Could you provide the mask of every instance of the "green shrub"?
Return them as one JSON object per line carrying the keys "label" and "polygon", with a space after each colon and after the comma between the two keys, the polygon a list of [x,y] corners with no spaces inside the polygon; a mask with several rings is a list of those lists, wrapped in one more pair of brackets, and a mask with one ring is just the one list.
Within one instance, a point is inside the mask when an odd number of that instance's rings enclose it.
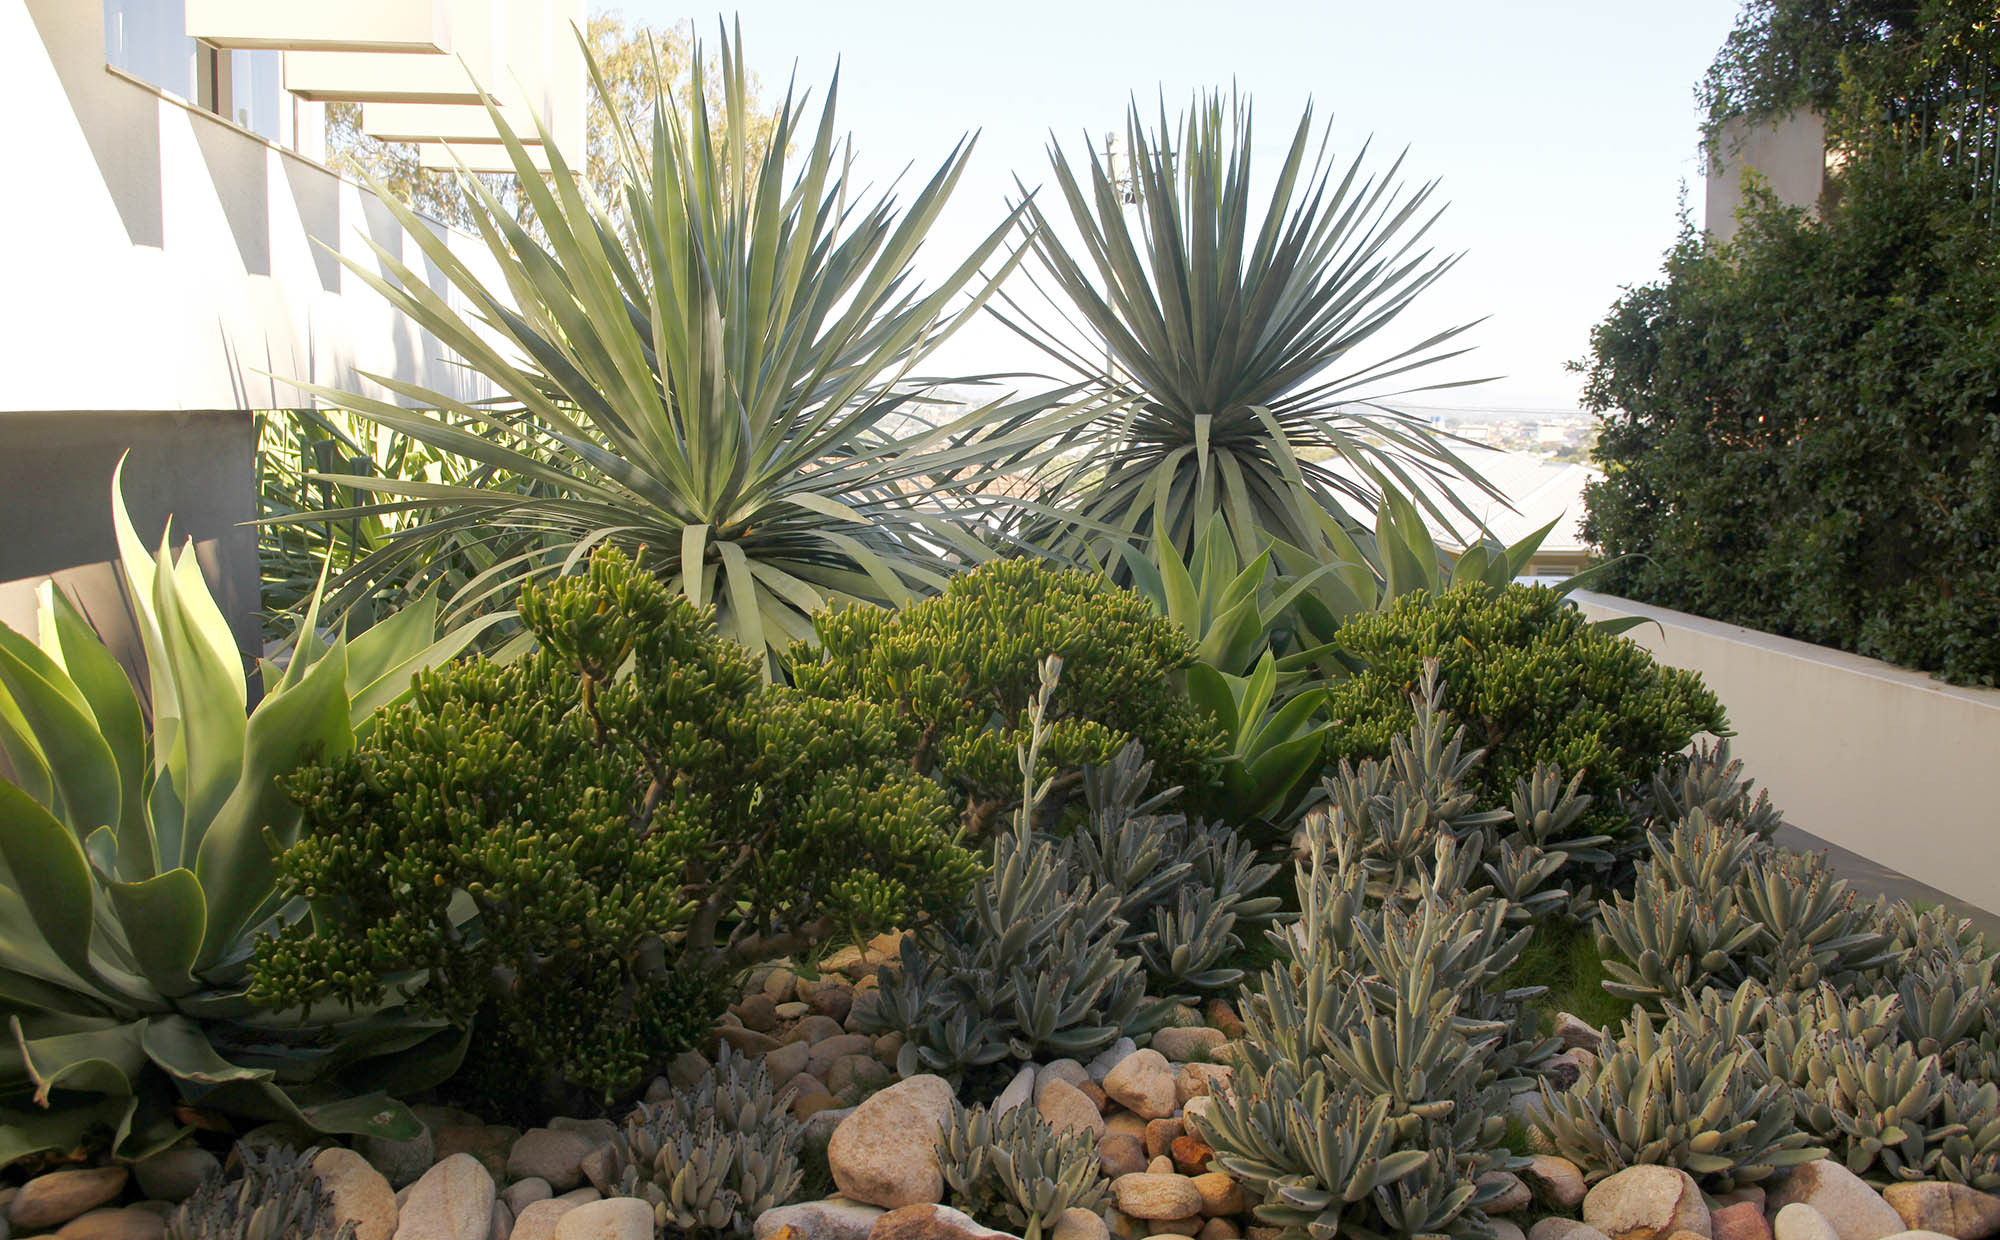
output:
{"label": "green shrub", "polygon": [[1343,723],[1330,737],[1330,759],[1386,758],[1396,737],[1412,725],[1411,693],[1418,687],[1426,660],[1438,660],[1444,691],[1443,708],[1466,726],[1486,757],[1472,789],[1480,806],[1507,806],[1518,782],[1532,776],[1539,762],[1582,777],[1581,790],[1595,802],[1578,827],[1619,837],[1630,834],[1622,800],[1702,732],[1723,733],[1727,725],[1721,707],[1692,672],[1658,666],[1638,645],[1593,627],[1553,589],[1515,585],[1496,592],[1479,586],[1406,594],[1384,610],[1353,619],[1336,632],[1338,645],[1367,664],[1364,672],[1330,686],[1330,713]]}
{"label": "green shrub", "polygon": [[2000,682],[2000,280],[1995,279],[1996,238],[1983,203],[1966,202],[1956,171],[1886,156],[1857,160],[1841,178],[1839,202],[1820,221],[1754,197],[1733,240],[1719,245],[1688,233],[1667,257],[1663,278],[1625,294],[1593,333],[1585,400],[1599,415],[1598,457],[1606,477],[1586,490],[1585,537],[1614,558],[1600,587],[1637,599],[1895,662],[1966,684]]}
{"label": "green shrub", "polygon": [[1091,575],[1023,559],[991,564],[956,578],[936,597],[896,611],[854,607],[816,617],[818,651],[801,646],[792,653],[794,682],[802,692],[829,698],[860,697],[887,707],[915,764],[964,798],[975,827],[999,821],[1021,793],[1016,751],[1026,738],[1023,707],[1038,694],[1040,661],[1053,654],[1064,659],[1062,692],[1041,750],[1043,761],[1058,771],[1054,810],[1073,792],[1086,765],[1108,763],[1135,740],[1156,763],[1163,783],[1181,786],[1195,799],[1216,785],[1224,743],[1217,728],[1191,707],[1172,682],[1196,655],[1189,637],[1139,596]]}
{"label": "green shrub", "polygon": [[541,647],[513,664],[475,662],[420,677],[409,705],[385,714],[362,745],[288,781],[305,812],[305,835],[280,861],[286,890],[309,901],[313,917],[258,945],[255,994],[292,1003],[312,999],[368,1001],[393,987],[455,1024],[481,1021],[480,1041],[508,1060],[514,1086],[527,1098],[561,1097],[568,1088],[607,1102],[644,1080],[663,1057],[686,1046],[721,1011],[720,976],[752,961],[803,950],[835,933],[859,935],[917,921],[960,898],[978,871],[974,856],[954,843],[954,811],[942,789],[912,770],[901,727],[876,705],[764,686],[752,656],[714,631],[712,620],[619,552],[598,552],[584,574],[523,593],[522,617]]}

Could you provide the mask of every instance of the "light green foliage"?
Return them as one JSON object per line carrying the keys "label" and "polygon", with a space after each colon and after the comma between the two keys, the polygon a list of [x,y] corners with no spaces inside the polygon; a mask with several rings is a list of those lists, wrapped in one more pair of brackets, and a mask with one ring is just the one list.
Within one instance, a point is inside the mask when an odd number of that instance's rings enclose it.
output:
{"label": "light green foliage", "polygon": [[1392,738],[1407,729],[1412,716],[1407,704],[1427,659],[1439,661],[1445,691],[1444,708],[1472,729],[1472,740],[1487,752],[1476,789],[1482,805],[1506,805],[1517,783],[1542,762],[1583,777],[1581,789],[1595,801],[1578,826],[1588,834],[1631,835],[1622,798],[1647,784],[1664,760],[1686,747],[1700,732],[1726,732],[1723,710],[1694,673],[1657,665],[1642,647],[1589,624],[1555,589],[1515,585],[1496,591],[1481,587],[1456,588],[1439,595],[1413,590],[1380,611],[1355,618],[1335,634],[1341,648],[1367,665],[1363,672],[1330,686],[1329,712],[1340,722],[1328,751],[1332,759],[1388,755]]}
{"label": "light green foliage", "polygon": [[452,288],[448,300],[392,252],[348,269],[500,390],[502,400],[476,406],[390,378],[375,378],[408,404],[311,386],[320,398],[497,472],[488,479],[435,486],[365,476],[345,480],[393,509],[415,503],[441,513],[398,544],[405,557],[429,557],[473,523],[490,535],[533,537],[541,553],[503,562],[454,604],[468,606],[539,576],[567,571],[593,546],[650,547],[653,570],[750,650],[767,673],[820,609],[857,600],[892,606],[938,586],[962,564],[990,556],[970,525],[994,501],[982,488],[1004,474],[1038,464],[1045,444],[1094,410],[1053,408],[1050,396],[958,408],[935,400],[935,382],[909,378],[1015,266],[999,254],[1018,217],[1006,218],[932,284],[915,289],[910,266],[963,172],[973,144],[964,141],[901,205],[888,191],[868,200],[834,126],[837,87],[825,91],[816,122],[789,92],[772,117],[755,114],[740,43],[723,39],[721,109],[707,105],[708,59],[692,55],[684,111],[658,82],[644,123],[612,126],[620,201],[597,203],[574,182],[581,153],[542,144],[553,174],[545,180],[497,111],[494,116],[538,229],[531,234],[483,181],[465,178],[469,213],[498,275],[482,278],[391,194],[383,200]]}
{"label": "light green foliage", "polygon": [[143,1157],[187,1131],[176,1106],[333,1131],[409,1136],[417,1121],[376,1089],[433,1084],[454,1066],[462,1043],[437,1023],[415,1019],[386,994],[359,1008],[259,1011],[244,994],[252,937],[302,913],[278,888],[274,852],[297,836],[300,814],[274,783],[312,758],[346,752],[377,710],[404,695],[414,672],[451,658],[477,631],[435,639],[436,600],[426,597],[356,639],[321,640],[311,609],[285,667],[264,666],[262,700],[249,712],[242,657],[190,546],[147,553],[126,513],[115,476],[111,502],[123,577],[147,658],[148,714],[116,659],[64,595],[44,587],[38,642],[0,627],[0,747],[17,780],[0,784],[0,1003],[12,1034],[0,1059],[0,1164],[43,1149],[75,1150],[94,1129],[120,1157]]}
{"label": "light green foliage", "polygon": [[1523,1165],[1506,1147],[1505,1101],[1557,1046],[1532,1030],[1534,988],[1506,988],[1502,981],[1533,935],[1490,886],[1471,885],[1490,831],[1509,815],[1477,812],[1459,789],[1479,757],[1463,753],[1428,679],[1398,764],[1365,762],[1333,781],[1332,807],[1306,819],[1298,921],[1271,932],[1283,955],[1245,998],[1246,1033],[1233,1084],[1195,1124],[1222,1166],[1252,1190],[1257,1218],[1291,1235],[1472,1236],[1487,1233],[1481,1206],[1500,1190],[1481,1174]]}
{"label": "light green foliage", "polygon": [[1785,1081],[1767,1069],[1744,1032],[1758,1024],[1769,999],[1759,987],[1745,985],[1729,997],[1712,990],[1660,1022],[1640,1007],[1624,1023],[1622,1035],[1595,1064],[1585,1064],[1576,1083],[1560,1094],[1542,1084],[1546,1132],[1558,1153],[1574,1161],[1592,1181],[1633,1165],[1658,1164],[1681,1168],[1717,1192],[1764,1180],[1786,1169],[1827,1155],[1795,1121],[1793,1096]]}
{"label": "light green foliage", "polygon": [[287,781],[305,811],[306,833],[282,860],[285,888],[311,902],[313,917],[258,945],[256,993],[280,1001],[369,1001],[393,989],[458,1026],[480,1019],[480,1041],[525,1097],[561,1097],[570,1088],[606,1102],[644,1079],[663,1056],[682,1048],[720,1011],[719,977],[744,964],[805,949],[837,933],[860,935],[914,922],[957,901],[974,879],[977,861],[954,841],[954,813],[943,791],[911,769],[897,723],[869,702],[811,696],[762,684],[753,655],[714,632],[711,619],[619,551],[596,552],[584,574],[523,592],[521,614],[541,647],[513,664],[472,663],[421,677],[407,706],[385,714],[363,745]]}
{"label": "light green foliage", "polygon": [[688,1236],[748,1236],[756,1216],[792,1199],[803,1179],[797,1155],[803,1126],[790,1115],[791,1090],[775,1091],[761,1061],[737,1057],[725,1045],[716,1064],[691,1088],[678,1090],[662,1102],[641,1105],[626,1119],[622,1145],[613,1143],[622,1164],[613,1169],[614,1194],[647,1200],[669,1233]]}
{"label": "light green foliage", "polygon": [[1107,763],[1135,740],[1157,764],[1162,779],[1198,796],[1214,786],[1222,743],[1215,726],[1186,702],[1171,681],[1193,661],[1192,644],[1171,622],[1153,613],[1143,598],[1083,572],[1055,569],[1032,559],[993,563],[957,578],[938,596],[893,612],[854,607],[816,618],[817,654],[804,646],[794,652],[793,678],[800,691],[825,698],[861,697],[892,711],[913,764],[964,798],[972,827],[982,829],[1017,804],[1021,786],[1015,753],[1029,737],[1021,708],[1038,694],[1039,666],[1048,654],[1064,658],[1063,691],[1051,708],[1039,753],[1056,772],[1055,795],[1044,809],[1056,814],[1081,780],[1084,766]]}
{"label": "light green foliage", "polygon": [[937,1153],[952,1205],[973,1217],[1031,1240],[1050,1235],[1064,1210],[1077,1207],[1098,1215],[1110,1204],[1109,1186],[1101,1172],[1095,1140],[1084,1130],[1056,1131],[1027,1103],[995,1117],[986,1106],[957,1107],[943,1129]]}
{"label": "light green foliage", "polygon": [[165,1219],[165,1240],[353,1240],[358,1223],[341,1219],[328,1192],[313,1172],[312,1161],[318,1150],[295,1151],[281,1147],[241,1145],[237,1148],[243,1164],[240,1178],[229,1180],[213,1175]]}
{"label": "light green foliage", "polygon": [[[1125,126],[1127,168],[1110,168],[1092,151],[1084,168],[1052,148],[1055,189],[1025,207],[1030,240],[1057,316],[1020,326],[1058,361],[1132,404],[1125,416],[1098,420],[1047,472],[1041,500],[1063,511],[1045,530],[1055,545],[1143,535],[1158,516],[1175,548],[1189,549],[1213,513],[1222,513],[1243,556],[1254,556],[1262,532],[1318,552],[1322,525],[1347,512],[1370,516],[1384,491],[1427,477],[1471,472],[1427,423],[1358,397],[1376,383],[1454,356],[1440,347],[1464,329],[1447,329],[1404,348],[1369,352],[1398,314],[1453,264],[1421,248],[1433,183],[1405,196],[1392,166],[1382,177],[1364,173],[1360,155],[1344,168],[1328,158],[1309,109],[1299,120],[1280,166],[1266,172],[1269,200],[1252,202],[1252,129],[1248,99],[1208,93],[1175,125],[1163,112],[1151,128],[1135,104]],[[1066,207],[1068,228],[1053,228],[1042,209],[1054,198]],[[1075,345],[1077,323],[1096,339]]]}
{"label": "light green foliage", "polygon": [[995,838],[992,868],[976,886],[961,915],[904,939],[900,972],[884,979],[871,1028],[902,1032],[901,1071],[996,1078],[1001,1061],[1091,1056],[1122,1035],[1150,1029],[1165,1013],[1161,997],[1231,984],[1239,975],[1218,962],[1241,945],[1243,927],[1270,917],[1277,901],[1257,894],[1275,872],[1224,827],[1195,824],[1162,810],[1172,792],[1147,794],[1152,769],[1136,745],[1082,777],[1089,815],[1067,838],[1057,839],[1034,827],[1062,774],[1042,774],[1042,746],[1055,732],[1055,676],[1067,663],[1044,660],[1017,759],[1022,788],[1012,827]]}

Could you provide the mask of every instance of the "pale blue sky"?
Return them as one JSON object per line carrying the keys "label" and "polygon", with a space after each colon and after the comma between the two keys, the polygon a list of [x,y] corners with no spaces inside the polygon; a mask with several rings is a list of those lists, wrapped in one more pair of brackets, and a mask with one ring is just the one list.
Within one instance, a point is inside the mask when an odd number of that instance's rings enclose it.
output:
{"label": "pale blue sky", "polygon": [[[854,135],[858,169],[879,182],[914,161],[913,175],[929,176],[962,132],[982,130],[972,164],[918,266],[942,272],[1000,219],[1016,173],[1031,187],[1047,180],[1046,144],[1052,128],[1070,148],[1119,124],[1131,93],[1151,102],[1164,89],[1171,113],[1197,88],[1236,83],[1256,100],[1259,156],[1287,139],[1308,96],[1320,118],[1332,117],[1335,152],[1350,153],[1372,132],[1379,167],[1407,144],[1406,178],[1442,180],[1437,199],[1451,204],[1430,236],[1441,249],[1467,252],[1460,266],[1404,313],[1409,341],[1451,324],[1486,316],[1470,337],[1479,347],[1458,373],[1505,376],[1484,387],[1438,395],[1435,403],[1573,408],[1579,385],[1562,364],[1586,353],[1589,332],[1624,285],[1652,278],[1676,233],[1680,187],[1686,182],[1699,224],[1700,183],[1694,86],[1733,24],[1739,0],[1434,0],[1430,3],[1118,3],[1034,0],[997,4],[752,0],[740,8],[747,60],[774,97],[793,70],[818,92],[841,63],[840,126]],[[1003,328],[971,324],[939,362],[960,371],[1028,366],[1034,361]],[[605,6],[657,26],[696,20],[697,32],[710,40],[716,18],[665,0],[625,0]]]}

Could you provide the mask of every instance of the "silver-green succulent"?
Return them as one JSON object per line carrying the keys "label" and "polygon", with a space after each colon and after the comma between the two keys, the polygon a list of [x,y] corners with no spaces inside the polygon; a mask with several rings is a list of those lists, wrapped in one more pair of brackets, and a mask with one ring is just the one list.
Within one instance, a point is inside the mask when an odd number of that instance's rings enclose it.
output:
{"label": "silver-green succulent", "polygon": [[166,1219],[165,1240],[354,1240],[357,1224],[337,1217],[331,1196],[314,1174],[312,1164],[317,1148],[298,1152],[283,1147],[238,1146],[243,1174],[233,1180],[214,1173]]}
{"label": "silver-green succulent", "polygon": [[1029,1105],[1020,1105],[996,1116],[986,1106],[958,1107],[943,1128],[937,1157],[954,1206],[989,1225],[1004,1225],[1029,1240],[1050,1234],[1065,1209],[1080,1208],[1099,1214],[1110,1202],[1109,1186],[1102,1174],[1094,1138],[1084,1129],[1056,1130]]}
{"label": "silver-green succulent", "polygon": [[1770,1001],[1760,987],[1745,984],[1730,995],[1712,989],[1661,1019],[1636,1005],[1620,1036],[1595,1063],[1585,1063],[1576,1082],[1560,1093],[1542,1084],[1544,1108],[1540,1125],[1558,1154],[1576,1163],[1592,1181],[1634,1165],[1655,1164],[1680,1168],[1718,1192],[1766,1179],[1780,1171],[1827,1155],[1796,1122],[1793,1091],[1767,1068],[1742,1030],[1757,1028]]}
{"label": "silver-green succulent", "polygon": [[697,1236],[748,1236],[756,1216],[791,1199],[802,1179],[798,1156],[802,1127],[790,1114],[791,1089],[774,1090],[762,1061],[736,1056],[725,1044],[715,1065],[691,1087],[677,1090],[659,1103],[641,1104],[626,1120],[613,1170],[615,1194],[647,1200],[654,1208],[656,1226],[666,1233]]}

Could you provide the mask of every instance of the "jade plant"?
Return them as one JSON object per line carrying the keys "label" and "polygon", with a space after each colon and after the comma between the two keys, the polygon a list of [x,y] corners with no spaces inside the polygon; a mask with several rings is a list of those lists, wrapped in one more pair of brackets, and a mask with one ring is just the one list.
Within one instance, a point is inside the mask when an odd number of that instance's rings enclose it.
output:
{"label": "jade plant", "polygon": [[900,719],[872,702],[766,686],[753,655],[715,631],[712,620],[629,556],[606,548],[579,575],[523,590],[520,613],[539,648],[511,664],[473,663],[420,676],[409,703],[385,714],[362,744],[285,781],[304,811],[304,834],[280,862],[285,891],[308,902],[312,916],[258,943],[255,993],[276,1002],[373,1002],[389,992],[460,1028],[479,1022],[495,1089],[507,1086],[518,1100],[610,1103],[645,1081],[665,1056],[687,1047],[723,1010],[725,977],[752,963],[922,920],[960,900],[980,868],[958,841],[955,809],[942,788],[913,768]]}
{"label": "jade plant", "polygon": [[931,775],[958,796],[975,831],[1004,826],[1021,793],[1015,753],[1029,732],[1022,706],[1038,694],[1041,661],[1050,654],[1064,658],[1063,693],[1051,709],[1038,752],[1057,773],[1043,812],[1057,816],[1078,790],[1086,766],[1110,762],[1129,743],[1137,741],[1156,764],[1163,783],[1181,786],[1194,798],[1217,785],[1224,742],[1216,725],[1191,706],[1174,682],[1195,659],[1194,645],[1176,625],[1155,613],[1143,598],[1090,575],[1021,558],[991,564],[954,578],[938,596],[895,611],[851,607],[816,617],[817,651],[801,646],[792,656],[794,682],[804,693],[827,698],[861,697],[887,710],[915,769]]}
{"label": "jade plant", "polygon": [[1410,591],[1379,611],[1358,616],[1336,630],[1333,641],[1364,670],[1329,686],[1329,714],[1341,723],[1330,736],[1329,758],[1387,757],[1392,740],[1410,725],[1409,698],[1428,659],[1440,663],[1445,708],[1471,730],[1471,742],[1486,751],[1476,790],[1482,805],[1506,805],[1517,782],[1543,762],[1582,778],[1581,790],[1594,801],[1580,826],[1585,834],[1608,834],[1623,841],[1634,835],[1623,801],[1647,785],[1663,763],[1703,733],[1726,734],[1725,712],[1695,673],[1657,665],[1642,647],[1591,624],[1555,588],[1515,585],[1496,590],[1477,582],[1437,593]]}
{"label": "jade plant", "polygon": [[333,760],[352,749],[382,710],[407,693],[413,672],[447,661],[478,634],[475,626],[438,639],[436,599],[427,596],[355,638],[319,633],[311,606],[283,667],[266,663],[254,711],[235,640],[202,575],[193,545],[146,550],[121,501],[122,466],[111,490],[121,572],[146,657],[144,701],[76,607],[51,585],[41,591],[38,641],[0,626],[0,750],[13,774],[0,790],[0,1009],[10,1034],[0,1060],[0,1165],[39,1151],[107,1146],[115,1157],[137,1158],[170,1145],[196,1123],[281,1121],[320,1131],[410,1137],[420,1125],[382,1090],[424,1088],[450,1074],[463,1050],[462,1036],[383,991],[354,1006],[317,1005],[300,996],[273,1009],[253,1001],[247,965],[255,937],[299,918],[304,908],[280,886],[275,852],[298,837],[301,811],[280,793],[276,782],[312,760]]}

